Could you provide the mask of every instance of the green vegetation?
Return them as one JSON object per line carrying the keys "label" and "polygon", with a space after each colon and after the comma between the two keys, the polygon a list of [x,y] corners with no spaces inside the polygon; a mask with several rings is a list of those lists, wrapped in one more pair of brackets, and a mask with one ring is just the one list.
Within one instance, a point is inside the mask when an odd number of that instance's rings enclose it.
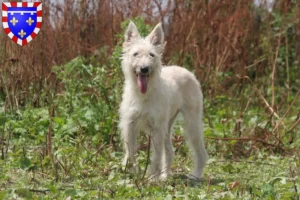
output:
{"label": "green vegetation", "polygon": [[[262,83],[270,77],[258,77],[255,83],[251,78],[243,78],[244,84],[231,86],[226,92],[219,92],[209,85],[217,81],[224,81],[229,77],[235,77],[233,71],[219,72],[216,68],[216,75],[202,86],[205,94],[205,129],[206,143],[210,159],[202,181],[198,182],[189,180],[184,176],[190,171],[191,163],[188,151],[183,141],[180,119],[175,129],[174,145],[176,157],[172,170],[174,174],[165,182],[151,182],[143,177],[147,162],[147,140],[142,136],[138,160],[140,164],[140,173],[136,175],[129,174],[120,164],[123,154],[118,128],[118,112],[123,80],[120,65],[122,34],[117,35],[118,43],[111,55],[107,53],[107,48],[102,48],[88,58],[78,57],[66,64],[53,67],[52,71],[57,77],[55,83],[61,87],[45,87],[40,96],[40,106],[34,106],[34,98],[24,106],[14,106],[11,92],[1,94],[0,105],[0,146],[1,150],[0,169],[0,199],[65,199],[69,196],[73,199],[300,199],[300,161],[299,156],[300,142],[298,121],[300,112],[299,87],[293,87],[288,95],[284,105],[278,106],[275,113],[268,102],[281,100],[286,92],[286,88],[283,84],[270,85]],[[150,28],[140,17],[134,20],[142,34],[148,33]],[[289,71],[290,84],[299,85],[296,78],[296,66]],[[285,56],[285,48],[280,46],[277,61],[284,66]],[[262,45],[266,52],[270,47],[267,40]],[[188,56],[185,65],[191,68]],[[99,58],[107,58],[104,62],[98,62]],[[128,20],[122,24],[123,29],[127,26]],[[276,95],[272,97],[272,89]],[[30,92],[34,92],[31,85]],[[284,72],[284,68],[279,68]]]}

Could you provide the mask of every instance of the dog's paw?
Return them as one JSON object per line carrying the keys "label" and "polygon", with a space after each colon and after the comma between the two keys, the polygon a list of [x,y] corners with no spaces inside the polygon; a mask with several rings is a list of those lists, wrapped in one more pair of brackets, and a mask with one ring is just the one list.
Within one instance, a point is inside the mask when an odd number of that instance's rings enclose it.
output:
{"label": "dog's paw", "polygon": [[189,174],[186,176],[187,178],[188,179],[196,181],[200,181],[200,178],[199,177],[192,174]]}
{"label": "dog's paw", "polygon": [[152,183],[158,182],[159,180],[159,176],[155,175],[151,175],[148,177],[148,181]]}
{"label": "dog's paw", "polygon": [[164,174],[153,174],[148,177],[148,180],[151,182],[157,182],[166,181],[168,177],[168,174],[162,173]]}
{"label": "dog's paw", "polygon": [[166,173],[164,173],[160,175],[159,178],[160,181],[166,181],[168,177],[168,174]]}

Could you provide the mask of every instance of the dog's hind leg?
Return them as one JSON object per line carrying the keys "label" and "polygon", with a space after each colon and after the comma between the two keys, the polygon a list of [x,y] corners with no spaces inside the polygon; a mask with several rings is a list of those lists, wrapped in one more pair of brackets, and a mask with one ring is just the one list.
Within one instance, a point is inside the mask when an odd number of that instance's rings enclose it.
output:
{"label": "dog's hind leg", "polygon": [[186,107],[182,109],[182,113],[184,118],[184,128],[188,144],[191,148],[192,153],[194,157],[194,169],[190,177],[193,178],[197,179],[201,177],[203,173],[203,170],[207,161],[208,157],[208,155],[206,151],[204,143],[203,128],[202,114],[200,111],[200,107],[201,107],[202,110],[202,106],[197,106],[196,107],[197,109],[190,107]]}

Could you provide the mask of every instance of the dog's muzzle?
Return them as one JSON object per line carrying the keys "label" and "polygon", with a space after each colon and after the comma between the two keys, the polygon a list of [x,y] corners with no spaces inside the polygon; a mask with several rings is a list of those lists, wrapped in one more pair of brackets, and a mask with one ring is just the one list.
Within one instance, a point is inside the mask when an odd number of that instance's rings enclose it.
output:
{"label": "dog's muzzle", "polygon": [[146,66],[144,66],[140,68],[138,72],[136,71],[137,80],[140,91],[143,94],[147,92],[147,90],[148,81],[150,74],[150,67]]}
{"label": "dog's muzzle", "polygon": [[139,68],[138,67],[135,71],[137,77],[139,74],[149,76],[151,72],[151,70],[149,66],[143,66]]}
{"label": "dog's muzzle", "polygon": [[143,67],[140,69],[142,74],[146,74],[144,75],[148,74],[149,70],[149,67],[145,66],[146,67]]}

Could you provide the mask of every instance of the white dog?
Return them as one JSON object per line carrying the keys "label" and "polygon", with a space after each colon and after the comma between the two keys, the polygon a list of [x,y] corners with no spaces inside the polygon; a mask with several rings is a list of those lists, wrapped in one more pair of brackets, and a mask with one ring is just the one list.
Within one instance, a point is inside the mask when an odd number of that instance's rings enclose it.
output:
{"label": "white dog", "polygon": [[135,24],[131,21],[125,33],[125,40],[123,46],[122,69],[125,76],[125,81],[122,99],[123,98],[120,108],[120,127],[126,153],[123,163],[125,165],[129,162],[136,167],[135,157],[137,149],[137,139],[138,133],[142,131],[150,136],[151,140],[151,147],[152,155],[150,171],[150,175],[160,179],[164,179],[168,176],[174,155],[171,132],[172,124],[180,111],[184,118],[184,129],[194,157],[194,170],[190,177],[200,178],[208,157],[204,144],[203,135],[203,96],[199,84],[194,75],[187,70],[177,66],[162,67],[162,61],[161,61],[164,45],[164,34],[161,24],[158,24],[150,34],[146,38],[142,38],[139,33]]}

